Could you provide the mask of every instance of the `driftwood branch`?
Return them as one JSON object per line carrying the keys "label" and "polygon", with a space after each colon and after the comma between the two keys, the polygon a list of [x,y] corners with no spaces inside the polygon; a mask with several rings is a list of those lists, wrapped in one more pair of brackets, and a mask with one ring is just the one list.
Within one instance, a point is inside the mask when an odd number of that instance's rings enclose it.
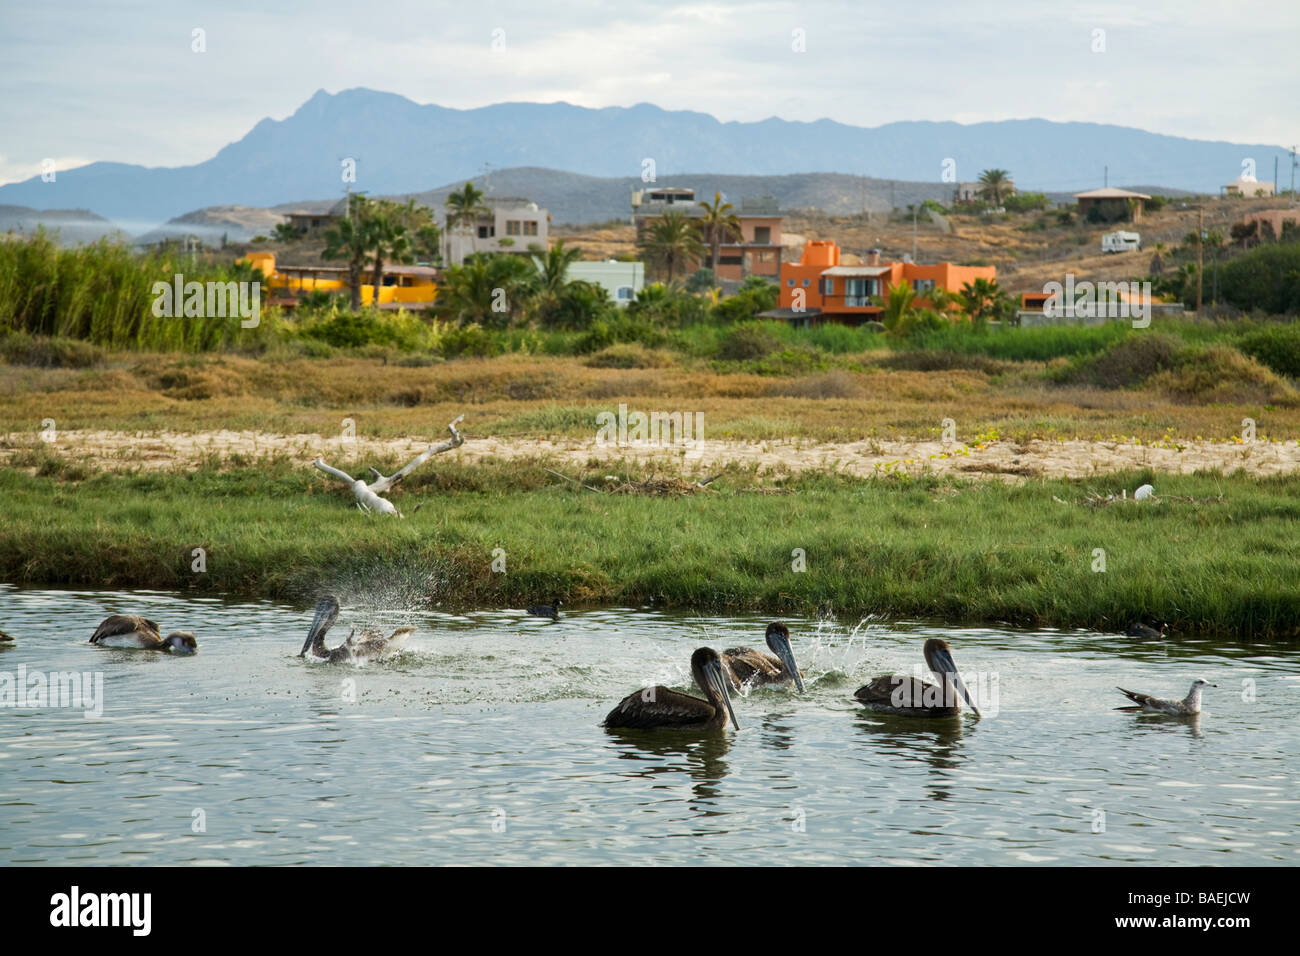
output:
{"label": "driftwood branch", "polygon": [[401,512],[389,501],[381,496],[408,474],[436,454],[456,448],[463,444],[464,436],[455,427],[464,419],[462,414],[447,426],[452,438],[440,444],[431,444],[419,455],[391,476],[384,476],[372,466],[368,469],[375,478],[369,484],[327,464],[320,456],[312,462],[317,469],[348,484],[352,489],[358,508],[366,512],[374,512],[402,517]]}

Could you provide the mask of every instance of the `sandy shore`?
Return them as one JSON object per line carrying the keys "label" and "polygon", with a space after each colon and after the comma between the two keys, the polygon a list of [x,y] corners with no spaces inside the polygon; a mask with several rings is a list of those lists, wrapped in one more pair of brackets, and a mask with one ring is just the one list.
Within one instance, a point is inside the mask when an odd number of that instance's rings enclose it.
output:
{"label": "sandy shore", "polygon": [[[1151,444],[1114,441],[998,441],[977,445],[918,440],[829,443],[810,441],[729,442],[706,440],[689,445],[603,444],[592,439],[552,441],[516,438],[474,437],[471,432],[463,446],[446,454],[464,461],[549,458],[558,465],[584,465],[591,460],[658,463],[684,474],[711,472],[731,463],[757,468],[762,474],[781,475],[807,470],[836,470],[860,476],[893,472],[997,476],[1010,481],[1030,477],[1079,477],[1134,468],[1147,468],[1166,473],[1190,473],[1200,469],[1240,470],[1260,476],[1300,470],[1300,444],[1293,442],[1253,442],[1163,441]],[[315,434],[280,435],[245,431],[220,431],[199,433],[90,431],[60,431],[45,447],[76,462],[103,470],[155,470],[238,456],[246,460],[283,455],[309,462],[318,455],[331,462],[370,457],[412,458],[426,447],[428,438],[387,440],[328,438]],[[32,433],[8,433],[0,441],[0,464],[8,465],[42,442]],[[441,442],[446,435],[434,433],[431,440]]]}

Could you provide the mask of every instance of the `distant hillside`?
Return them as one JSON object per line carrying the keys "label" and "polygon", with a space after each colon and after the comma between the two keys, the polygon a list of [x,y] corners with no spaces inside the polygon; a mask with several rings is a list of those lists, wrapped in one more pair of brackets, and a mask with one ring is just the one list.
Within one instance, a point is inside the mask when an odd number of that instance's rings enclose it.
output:
{"label": "distant hillside", "polygon": [[[836,216],[867,211],[881,213],[932,199],[948,206],[952,202],[952,184],[877,179],[836,173],[804,173],[776,176],[750,176],[698,173],[660,177],[656,185],[694,188],[698,199],[709,200],[719,191],[739,209],[746,197],[772,196],[783,211],[814,208]],[[516,196],[531,199],[549,211],[555,224],[586,224],[630,217],[630,192],[650,187],[638,177],[605,178],[534,167],[518,167],[468,178],[491,196]],[[461,187],[466,180],[459,180],[431,190],[395,195],[397,199],[411,198],[439,210],[450,192]],[[337,198],[286,203],[275,210],[306,209],[322,211],[335,203]],[[1142,186],[1140,191],[1183,196],[1182,191]],[[1071,193],[1048,193],[1053,203],[1073,201]]]}
{"label": "distant hillside", "polygon": [[223,240],[231,242],[245,242],[258,235],[270,236],[276,225],[287,221],[286,217],[275,211],[250,207],[226,205],[200,209],[170,220],[161,226],[136,238],[136,245],[153,244],[167,238],[198,237],[205,245],[214,246],[221,245]]}
{"label": "distant hillside", "polygon": [[503,103],[466,111],[419,104],[393,94],[353,88],[333,95],[320,90],[288,119],[262,119],[243,137],[204,162],[188,167],[158,168],[100,162],[58,174],[56,184],[33,179],[0,187],[0,201],[17,205],[93,209],[138,233],[192,209],[231,204],[269,208],[298,197],[336,198],[341,190],[340,162],[355,159],[358,189],[373,195],[412,193],[481,173],[486,162],[497,168],[566,169],[589,177],[639,176],[645,159],[653,159],[660,184],[675,180],[687,169],[766,177],[818,171],[938,184],[943,161],[952,159],[958,180],[974,180],[982,168],[1009,169],[1021,190],[1074,191],[1100,185],[1106,165],[1112,182],[1159,182],[1171,188],[1212,193],[1239,174],[1243,157],[1253,158],[1260,169],[1270,169],[1275,155],[1289,169],[1290,157],[1280,147],[1191,140],[1117,126],[1032,119],[965,125],[949,122],[899,122],[868,129],[825,120],[795,122],[772,118],[758,122],[723,122],[698,112],[665,110],[652,105],[590,109],[562,103]]}
{"label": "distant hillside", "polygon": [[13,232],[29,235],[37,232],[42,226],[51,233],[57,232],[60,243],[67,245],[86,243],[120,232],[117,225],[85,209],[49,209],[41,210],[20,206],[0,206],[0,233]]}

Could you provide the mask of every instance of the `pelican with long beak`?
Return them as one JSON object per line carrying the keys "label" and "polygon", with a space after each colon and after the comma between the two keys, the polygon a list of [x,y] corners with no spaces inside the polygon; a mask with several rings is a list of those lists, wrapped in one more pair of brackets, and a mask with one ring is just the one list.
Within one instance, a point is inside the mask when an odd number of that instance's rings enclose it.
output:
{"label": "pelican with long beak", "polygon": [[156,623],[141,616],[129,615],[112,615],[99,624],[88,643],[111,648],[158,650],[180,655],[191,655],[197,653],[197,641],[195,635],[188,631],[175,631],[163,638]]}
{"label": "pelican with long beak", "polygon": [[354,628],[344,643],[332,649],[326,649],[324,642],[325,635],[336,621],[340,611],[339,601],[332,595],[327,595],[318,602],[313,621],[299,656],[307,656],[332,663],[345,662],[359,662],[384,659],[399,649],[414,631],[413,627],[400,627],[386,638],[374,627],[364,628],[359,634]]}
{"label": "pelican with long beak", "polygon": [[1124,711],[1141,711],[1181,717],[1189,717],[1199,715],[1201,711],[1201,700],[1203,688],[1207,686],[1218,687],[1203,678],[1198,678],[1193,682],[1187,697],[1181,700],[1157,698],[1144,693],[1134,692],[1121,688],[1116,688],[1136,705],[1115,708]]}
{"label": "pelican with long beak", "polygon": [[675,691],[661,685],[634,692],[622,700],[606,717],[603,725],[607,728],[622,728],[637,729],[668,728],[713,731],[723,730],[729,718],[736,731],[739,726],[732,708],[722,663],[718,654],[710,648],[702,647],[694,652],[691,659],[691,670],[695,682],[705,694],[707,701]]}
{"label": "pelican with long beak", "polygon": [[960,715],[962,698],[978,718],[980,713],[957,669],[949,645],[941,639],[931,638],[924,644],[924,657],[932,672],[940,678],[941,686],[937,687],[919,678],[899,675],[884,675],[876,677],[855,692],[854,697],[870,710],[905,716],[928,717],[950,717]]}
{"label": "pelican with long beak", "polygon": [[724,651],[720,658],[731,689],[738,692],[746,685],[780,685],[789,683],[792,679],[801,694],[804,690],[803,676],[796,665],[787,626],[779,621],[768,624],[765,638],[768,647],[774,652],[775,656],[747,647],[731,648]]}

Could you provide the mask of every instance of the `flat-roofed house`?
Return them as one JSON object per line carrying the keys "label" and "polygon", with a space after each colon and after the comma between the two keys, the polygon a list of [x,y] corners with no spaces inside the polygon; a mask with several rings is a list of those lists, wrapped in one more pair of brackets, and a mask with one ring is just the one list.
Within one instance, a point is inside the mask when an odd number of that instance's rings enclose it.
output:
{"label": "flat-roofed house", "polygon": [[530,245],[548,248],[550,216],[546,209],[527,199],[516,197],[485,197],[482,202],[487,211],[480,215],[472,225],[460,224],[447,228],[447,210],[440,210],[440,224],[444,230],[445,261],[450,265],[460,265],[468,255],[475,253],[502,253],[529,254]]}
{"label": "flat-roofed house", "polygon": [[779,306],[771,315],[809,324],[830,321],[853,325],[878,319],[883,310],[875,297],[888,297],[891,289],[902,283],[908,283],[917,294],[917,307],[930,307],[928,293],[937,288],[954,293],[979,278],[996,280],[996,267],[960,266],[949,262],[930,264],[881,260],[879,250],[870,250],[861,264],[841,264],[841,253],[837,244],[829,239],[806,242],[799,262],[784,262],[781,267]]}
{"label": "flat-roofed house", "polygon": [[[782,259],[782,229],[783,219],[776,200],[770,197],[745,197],[734,211],[740,225],[741,235],[739,240],[720,244],[717,279],[739,281],[750,275],[765,276],[775,281],[779,277]],[[670,209],[692,219],[702,219],[705,211],[698,203],[693,189],[678,187],[665,187],[632,193],[632,218],[637,230],[637,241],[641,240],[652,223]],[[688,265],[687,273],[711,265],[711,252],[702,260]],[[701,240],[705,238],[701,221]]]}
{"label": "flat-roofed house", "polygon": [[1270,197],[1275,196],[1274,183],[1254,180],[1239,179],[1222,187],[1221,191],[1225,195],[1239,196],[1247,198]]}

